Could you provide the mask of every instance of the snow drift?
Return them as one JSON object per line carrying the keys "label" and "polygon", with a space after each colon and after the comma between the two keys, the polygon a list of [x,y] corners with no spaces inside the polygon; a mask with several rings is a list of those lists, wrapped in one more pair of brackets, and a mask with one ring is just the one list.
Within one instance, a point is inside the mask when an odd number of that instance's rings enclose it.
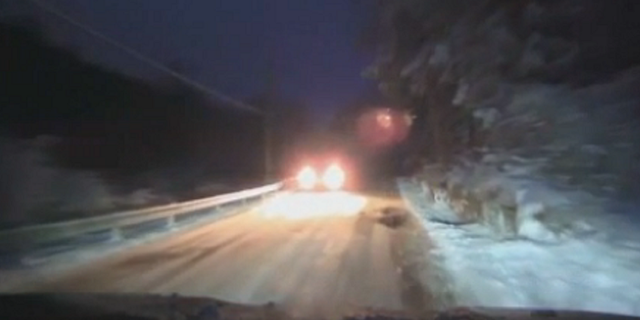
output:
{"label": "snow drift", "polygon": [[640,316],[640,272],[636,269],[640,262],[640,240],[632,226],[640,221],[630,221],[629,209],[622,211],[612,211],[606,216],[591,215],[589,220],[592,227],[569,236],[565,235],[560,242],[553,233],[553,242],[539,241],[542,235],[548,235],[549,229],[542,224],[535,226],[524,223],[524,236],[534,235],[534,241],[526,237],[508,238],[496,237],[495,226],[478,223],[459,225],[434,221],[430,212],[434,206],[425,197],[422,187],[414,180],[399,180],[399,188],[403,196],[414,212],[421,218],[426,229],[435,246],[432,256],[452,280],[447,290],[453,292],[457,304],[494,307],[550,308],[606,312]]}

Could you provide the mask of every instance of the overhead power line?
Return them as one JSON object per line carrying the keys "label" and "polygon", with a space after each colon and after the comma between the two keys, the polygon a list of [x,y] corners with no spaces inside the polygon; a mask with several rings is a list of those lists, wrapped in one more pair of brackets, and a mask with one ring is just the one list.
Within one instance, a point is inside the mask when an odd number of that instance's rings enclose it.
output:
{"label": "overhead power line", "polygon": [[171,69],[164,65],[145,56],[139,52],[112,39],[106,36],[94,29],[73,19],[63,12],[50,5],[45,4],[39,0],[28,0],[41,9],[62,19],[88,33],[126,52],[141,61],[145,62],[153,67],[170,75],[202,91],[211,95],[217,99],[233,106],[233,107],[256,113],[262,113],[262,111],[241,101],[232,98],[216,90],[210,88]]}

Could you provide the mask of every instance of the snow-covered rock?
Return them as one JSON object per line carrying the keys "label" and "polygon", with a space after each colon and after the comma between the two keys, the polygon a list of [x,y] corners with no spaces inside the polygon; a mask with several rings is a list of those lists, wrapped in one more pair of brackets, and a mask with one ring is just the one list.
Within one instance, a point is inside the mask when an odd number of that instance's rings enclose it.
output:
{"label": "snow-covered rock", "polygon": [[453,224],[464,224],[477,222],[479,216],[478,211],[471,207],[468,201],[464,199],[452,199],[446,190],[439,188],[432,188],[424,181],[422,181],[417,184],[420,185],[422,198],[430,206],[426,210],[427,218],[434,221]]}
{"label": "snow-covered rock", "polygon": [[[578,191],[545,178],[540,172],[544,160],[497,153],[484,154],[480,162],[465,161],[449,170],[442,179],[448,190],[455,193],[454,197],[462,197],[468,202],[475,200],[481,202],[478,221],[490,227],[498,237],[508,237],[517,236],[535,240],[548,239],[552,233],[556,239],[563,239],[572,235],[587,232],[584,226],[589,225],[589,219],[600,210],[600,199],[586,192]],[[430,175],[426,173],[423,178],[428,179]]]}
{"label": "snow-covered rock", "polygon": [[550,230],[537,219],[533,218],[526,218],[521,220],[518,226],[518,236],[526,238],[531,240],[543,242],[557,242],[559,239],[558,235],[557,235]]}

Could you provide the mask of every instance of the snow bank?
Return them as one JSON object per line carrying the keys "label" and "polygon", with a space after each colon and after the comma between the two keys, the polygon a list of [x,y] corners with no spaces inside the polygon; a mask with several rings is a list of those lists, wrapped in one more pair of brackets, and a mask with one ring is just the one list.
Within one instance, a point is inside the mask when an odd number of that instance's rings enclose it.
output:
{"label": "snow bank", "polygon": [[57,142],[55,138],[47,137],[41,137],[31,140],[15,140],[1,139],[0,144],[0,178],[2,185],[1,191],[3,216],[3,224],[14,225],[34,223],[56,219],[56,215],[61,212],[91,209],[104,209],[111,206],[111,199],[108,191],[97,176],[89,172],[84,172],[60,169],[53,166],[52,161],[47,152],[49,147]]}
{"label": "snow bank", "polygon": [[108,184],[104,182],[95,171],[64,169],[55,166],[52,158],[49,153],[49,148],[59,142],[56,137],[44,137],[28,140],[15,140],[0,138],[0,207],[1,213],[0,226],[5,227],[42,223],[102,214],[121,208],[138,207],[158,202],[158,197],[148,190],[140,190],[124,195],[114,195]]}
{"label": "snow bank", "polygon": [[[598,232],[583,233],[552,244],[520,239],[499,242],[490,228],[481,224],[455,225],[435,222],[427,219],[431,206],[425,199],[421,186],[416,181],[399,180],[399,188],[406,201],[421,218],[427,231],[436,246],[432,256],[441,263],[452,280],[452,290],[459,305],[503,307],[550,308],[606,312],[640,316],[640,272],[640,239],[632,226],[638,222],[630,222],[632,215],[612,213],[591,221]],[[533,229],[540,226],[527,226]]]}

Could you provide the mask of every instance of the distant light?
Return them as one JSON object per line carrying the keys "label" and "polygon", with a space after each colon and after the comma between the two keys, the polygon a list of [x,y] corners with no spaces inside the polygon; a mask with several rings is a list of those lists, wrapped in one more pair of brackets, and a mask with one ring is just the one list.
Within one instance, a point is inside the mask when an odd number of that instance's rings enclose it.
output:
{"label": "distant light", "polygon": [[381,111],[377,114],[376,118],[377,122],[382,128],[386,129],[390,128],[393,124],[391,115],[386,111]]}
{"label": "distant light", "polygon": [[413,120],[408,112],[396,109],[388,108],[375,108],[363,113],[359,116],[356,125],[357,133],[360,141],[370,148],[381,149],[396,145],[406,139],[409,133],[409,129]]}

